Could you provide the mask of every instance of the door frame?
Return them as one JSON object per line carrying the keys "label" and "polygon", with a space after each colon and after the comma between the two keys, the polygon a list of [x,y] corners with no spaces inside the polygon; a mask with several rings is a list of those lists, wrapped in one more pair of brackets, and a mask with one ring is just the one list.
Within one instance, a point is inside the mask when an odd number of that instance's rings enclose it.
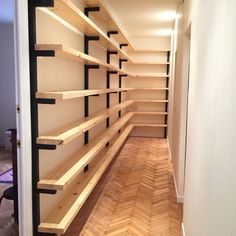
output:
{"label": "door frame", "polygon": [[29,64],[29,53],[28,30],[28,5],[27,1],[19,0],[14,0],[14,40],[15,62],[15,73],[16,95],[16,106],[19,106],[19,112],[16,113],[17,133],[17,139],[20,144],[17,149],[18,173],[18,193],[19,215],[19,236],[32,236],[32,176],[31,153],[31,128],[30,95],[30,87]]}

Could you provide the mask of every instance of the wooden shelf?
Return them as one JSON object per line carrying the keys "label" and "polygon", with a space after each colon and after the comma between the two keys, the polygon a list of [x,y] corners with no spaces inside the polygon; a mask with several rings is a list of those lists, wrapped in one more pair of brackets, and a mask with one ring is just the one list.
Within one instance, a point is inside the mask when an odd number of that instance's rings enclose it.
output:
{"label": "wooden shelf", "polygon": [[165,78],[170,77],[170,75],[157,73],[151,73],[147,74],[142,74],[136,75],[136,78]]}
{"label": "wooden shelf", "polygon": [[126,58],[130,60],[131,60],[128,55],[124,51],[120,49],[118,45],[111,39],[90,19],[71,1],[69,0],[55,0],[54,3],[54,7],[48,7],[49,10],[66,21],[70,24],[78,29],[85,34],[91,36],[99,36],[100,38],[100,44],[106,48],[106,49],[115,50],[118,52],[118,55]]}
{"label": "wooden shelf", "polygon": [[148,91],[166,91],[170,89],[168,88],[132,88],[134,89],[130,89],[130,91],[143,91],[141,90]]}
{"label": "wooden shelf", "polygon": [[120,88],[115,89],[103,89],[85,90],[66,91],[54,92],[37,92],[36,94],[36,98],[47,99],[58,99],[65,100],[69,99],[85,97],[86,96],[99,95],[103,94],[120,92],[125,91],[134,90],[131,88]]}
{"label": "wooden shelf", "polygon": [[112,71],[116,71],[120,73],[121,74],[126,74],[132,77],[133,77],[137,76],[134,74],[118,68],[118,67],[115,66],[104,62],[96,58],[83,53],[79,51],[64,45],[58,44],[36,44],[35,46],[35,50],[40,51],[50,50],[55,52],[55,57],[59,57],[64,59],[69,60],[95,65],[99,65],[101,69]]}
{"label": "wooden shelf", "polygon": [[116,140],[107,151],[104,155],[99,156],[99,161],[86,172],[79,180],[79,182],[72,186],[70,190],[66,196],[52,211],[40,224],[38,228],[38,232],[47,233],[64,234],[67,229],[79,211],[94,188],[111,162],[133,128],[133,125],[129,125],[119,136]]}
{"label": "wooden shelf", "polygon": [[103,121],[111,115],[117,112],[126,108],[135,102],[133,100],[129,100],[122,103],[113,106],[109,108],[88,117],[80,120],[62,129],[57,130],[50,133],[46,135],[40,136],[37,139],[37,144],[62,145],[65,144],[71,141],[81,135],[85,132],[92,128]]}
{"label": "wooden shelf", "polygon": [[166,124],[133,124],[135,128],[136,127],[147,127],[156,128],[154,127],[159,128],[165,128],[169,126]]}
{"label": "wooden shelf", "polygon": [[92,161],[101,151],[106,145],[117,133],[132,117],[134,113],[130,112],[132,113],[128,113],[105,131],[91,142],[83,147],[79,151],[75,156],[71,157],[67,163],[64,163],[57,169],[44,179],[38,182],[38,188],[42,189],[46,189],[63,190],[73,181],[76,176],[83,171],[84,167]]}
{"label": "wooden shelf", "polygon": [[141,100],[134,100],[136,104],[137,103],[168,103],[168,100],[143,100],[139,99]]}
{"label": "wooden shelf", "polygon": [[124,48],[131,51],[135,51],[134,50],[131,43],[127,38],[127,37],[121,28],[121,27],[118,26],[113,17],[107,9],[106,5],[103,0],[83,0],[84,3],[89,7],[94,7],[99,6],[100,10],[99,12],[93,13],[92,12],[90,13],[96,21],[102,24],[103,28],[104,28],[108,31],[116,31],[119,33],[118,34],[113,36],[118,42],[124,44],[128,44],[128,46]]}
{"label": "wooden shelf", "polygon": [[128,62],[128,64],[135,65],[168,65],[171,63],[169,62],[160,62],[162,61],[156,62],[155,61],[149,62],[133,61],[135,60]]}
{"label": "wooden shelf", "polygon": [[156,116],[163,115],[168,115],[168,112],[136,112],[138,111],[134,112],[134,115],[158,115]]}
{"label": "wooden shelf", "polygon": [[134,53],[132,52],[139,53],[164,53],[170,51],[170,49],[160,49],[156,50],[146,49],[137,49],[133,51],[131,50],[127,52],[131,52]]}

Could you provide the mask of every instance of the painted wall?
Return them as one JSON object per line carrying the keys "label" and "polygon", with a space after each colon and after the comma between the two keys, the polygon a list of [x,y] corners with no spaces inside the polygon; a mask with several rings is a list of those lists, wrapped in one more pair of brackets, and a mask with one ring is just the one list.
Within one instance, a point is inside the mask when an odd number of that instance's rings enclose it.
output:
{"label": "painted wall", "polygon": [[236,235],[236,226],[235,222],[236,214],[236,206],[235,202],[236,196],[236,166],[235,151],[236,129],[236,115],[234,102],[236,99],[235,61],[236,47],[235,41],[236,33],[236,2],[233,0],[224,1],[220,0],[196,0],[188,3],[187,9],[193,9],[186,12],[186,19],[190,19],[192,23],[191,38],[191,54],[190,61],[191,65],[190,74],[188,133],[187,158],[185,191],[184,208],[184,226],[186,236],[232,236]]}
{"label": "painted wall", "polygon": [[14,67],[14,49],[13,26],[13,22],[6,22],[0,21],[0,50],[1,54],[0,61],[0,146],[3,146],[5,141],[5,131],[10,128],[16,128],[16,113],[15,90]]}

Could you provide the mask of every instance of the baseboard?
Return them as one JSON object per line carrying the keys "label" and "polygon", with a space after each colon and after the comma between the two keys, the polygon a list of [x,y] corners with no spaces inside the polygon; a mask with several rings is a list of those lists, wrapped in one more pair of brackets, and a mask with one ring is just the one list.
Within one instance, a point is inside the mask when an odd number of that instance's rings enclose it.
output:
{"label": "baseboard", "polygon": [[[174,171],[172,172],[174,181],[176,194],[177,198],[177,202],[179,203],[183,203],[184,201],[184,196],[183,195],[179,195],[177,186],[175,176]],[[172,161],[171,150],[170,152],[169,140],[167,136],[167,145],[170,158]]]}
{"label": "baseboard", "polygon": [[184,225],[185,224],[181,223],[181,228],[182,236],[186,236],[185,231]]}
{"label": "baseboard", "polygon": [[172,160],[172,157],[170,149],[169,140],[167,136],[167,146],[169,154],[170,159]]}
{"label": "baseboard", "polygon": [[174,182],[177,199],[178,204],[179,203],[183,203],[184,201],[184,196],[183,195],[179,195],[176,182],[174,171],[172,172],[173,176]]}

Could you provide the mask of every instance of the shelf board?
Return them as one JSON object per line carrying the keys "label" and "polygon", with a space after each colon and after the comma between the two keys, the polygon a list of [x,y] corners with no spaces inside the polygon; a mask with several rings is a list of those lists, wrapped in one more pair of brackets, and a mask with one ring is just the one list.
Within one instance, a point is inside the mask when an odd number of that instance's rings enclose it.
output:
{"label": "shelf board", "polygon": [[138,99],[140,100],[134,100],[136,104],[137,103],[168,103],[168,100],[144,100]]}
{"label": "shelf board", "polygon": [[136,78],[165,78],[170,77],[170,75],[157,73],[150,73],[146,74],[140,74],[136,75]]}
{"label": "shelf board", "polygon": [[37,139],[37,144],[58,145],[62,145],[67,143],[71,141],[81,135],[85,132],[92,128],[103,121],[111,115],[117,112],[126,108],[134,103],[134,101],[132,100],[127,100],[122,103],[118,104],[115,105],[109,108],[90,116],[82,119],[62,129],[57,130],[45,135],[39,136]]}
{"label": "shelf board", "polygon": [[163,115],[168,115],[168,112],[136,112],[138,111],[134,112],[134,115],[158,115],[156,116]]}
{"label": "shelf board", "polygon": [[35,46],[35,50],[38,51],[45,51],[49,50],[55,52],[55,57],[59,57],[64,59],[69,60],[86,63],[88,64],[95,65],[99,65],[101,69],[107,70],[110,71],[116,71],[120,73],[121,74],[126,74],[132,77],[135,77],[136,75],[125,70],[120,69],[117,67],[113,65],[104,62],[96,58],[83,53],[75,49],[69,47],[65,45],[57,44],[36,44]]}
{"label": "shelf board", "polygon": [[128,64],[133,65],[169,65],[170,63],[171,62],[158,61],[160,62],[156,61],[157,62],[154,61],[148,62],[134,61],[135,60],[128,62]]}
{"label": "shelf board", "polygon": [[134,114],[131,111],[121,118],[114,124],[103,132],[103,133],[93,140],[88,144],[81,148],[77,154],[69,159],[69,162],[63,164],[44,179],[38,182],[38,188],[42,189],[46,189],[63,190],[83,171],[84,167],[92,161],[101,151],[106,145],[117,133],[125,124],[127,124]]}
{"label": "shelf board", "polygon": [[141,90],[148,91],[166,91],[170,89],[168,88],[134,88],[130,91],[143,91]]}
{"label": "shelf board", "polygon": [[134,53],[132,52],[137,53],[163,53],[168,52],[171,50],[169,49],[159,49],[155,50],[149,49],[137,49],[133,51],[131,50],[127,52],[129,53],[130,52]]}
{"label": "shelf board", "polygon": [[54,7],[48,7],[49,10],[73,26],[78,29],[85,34],[89,36],[99,36],[100,38],[99,43],[103,46],[108,49],[117,51],[119,56],[127,58],[131,60],[127,54],[127,53],[120,49],[118,45],[111,39],[90,19],[71,1],[69,0],[54,0]]}
{"label": "shelf board", "polygon": [[66,196],[40,224],[38,227],[38,231],[43,233],[47,233],[64,234],[67,229],[83,205],[109,165],[123,144],[129,134],[133,128],[133,125],[128,125],[122,133],[118,137],[115,142],[111,146],[104,155],[99,156],[99,161],[93,166],[80,178],[78,183],[71,187],[70,191],[68,192]]}
{"label": "shelf board", "polygon": [[125,91],[134,90],[131,88],[119,88],[115,89],[103,89],[85,90],[66,91],[48,92],[37,92],[36,94],[36,98],[47,99],[59,99],[64,100],[76,98],[79,98],[87,96],[98,95],[110,93],[121,92]]}
{"label": "shelf board", "polygon": [[124,44],[128,44],[128,46],[124,48],[131,51],[135,51],[134,50],[131,43],[128,39],[121,27],[118,26],[115,19],[114,18],[107,8],[106,5],[103,0],[83,0],[84,3],[89,7],[94,7],[99,6],[100,10],[99,12],[94,12],[96,13],[91,12],[90,14],[92,14],[93,18],[98,22],[102,24],[103,28],[104,28],[108,31],[116,31],[119,33],[118,34],[113,36],[118,42]]}
{"label": "shelf board", "polygon": [[134,125],[133,123],[134,127],[149,127],[156,128],[154,127],[159,128],[165,128],[169,126],[166,124],[140,124],[134,123]]}

